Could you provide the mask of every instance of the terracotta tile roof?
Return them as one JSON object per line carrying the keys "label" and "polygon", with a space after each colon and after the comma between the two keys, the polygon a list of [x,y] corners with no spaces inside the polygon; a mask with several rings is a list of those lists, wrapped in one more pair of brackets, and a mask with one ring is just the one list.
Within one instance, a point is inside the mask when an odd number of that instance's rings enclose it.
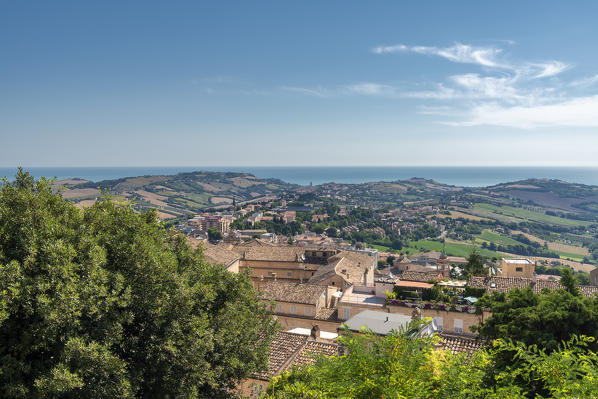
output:
{"label": "terracotta tile roof", "polygon": [[315,319],[319,320],[336,321],[338,318],[338,309],[336,308],[328,308],[322,307],[316,311]]}
{"label": "terracotta tile roof", "polygon": [[[492,276],[490,277],[472,277],[468,282],[468,287],[486,289],[487,293],[496,292],[506,292],[514,288],[524,288],[529,286],[537,294],[541,293],[543,289],[547,289],[554,290],[562,288],[559,281],[555,281],[540,279],[535,280],[519,277],[506,277]],[[598,287],[594,286],[580,286],[578,287],[584,296],[589,297],[598,294]]]}
{"label": "terracotta tile roof", "polygon": [[488,277],[471,277],[468,283],[468,287],[485,289],[489,292],[506,292],[513,288],[524,288],[530,286],[533,280],[520,277],[508,277],[490,276]]}
{"label": "terracotta tile roof", "polygon": [[214,264],[222,264],[226,266],[238,259],[239,259],[239,254],[229,249],[229,245],[213,245],[207,244],[204,249],[203,253],[205,258],[209,263]]}
{"label": "terracotta tile roof", "polygon": [[442,278],[442,274],[440,271],[436,272],[424,272],[408,271],[404,271],[399,277],[400,280],[413,281],[419,282],[438,281]]}
{"label": "terracotta tile roof", "polygon": [[307,341],[303,349],[295,358],[289,367],[301,367],[313,365],[317,360],[318,356],[333,356],[339,354],[339,345],[335,343],[326,343],[314,341]]}
{"label": "terracotta tile roof", "polygon": [[399,287],[406,287],[421,288],[430,289],[434,287],[434,284],[427,283],[416,281],[400,281],[395,284],[395,285]]}
{"label": "terracotta tile roof", "polygon": [[256,239],[251,239],[251,240],[244,242],[239,243],[236,247],[270,247],[275,246],[275,244]]}
{"label": "terracotta tile roof", "polygon": [[328,258],[329,266],[334,264],[334,274],[331,273],[332,269],[331,268],[325,269],[323,274],[339,275],[347,282],[351,284],[363,284],[365,272],[367,270],[375,270],[375,257],[367,254],[349,251],[340,251],[339,253]]}
{"label": "terracotta tile roof", "polygon": [[541,293],[543,289],[547,289],[554,290],[562,288],[562,287],[558,281],[541,280],[537,280],[535,284],[533,286],[533,291],[537,294]]}
{"label": "terracotta tile roof", "polygon": [[326,290],[325,286],[307,283],[295,283],[276,281],[271,281],[264,284],[259,287],[261,298],[274,301],[316,305]]}
{"label": "terracotta tile roof", "polygon": [[272,377],[279,374],[286,369],[286,368],[296,355],[301,351],[308,339],[308,337],[306,336],[284,332],[279,332],[274,338],[268,350],[268,357],[269,357],[267,369],[266,371],[254,373],[252,377],[263,380],[268,380]]}
{"label": "terracotta tile roof", "polygon": [[269,360],[267,370],[262,372],[254,373],[251,377],[266,381],[275,376],[295,366],[300,367],[314,364],[318,355],[332,356],[338,353],[340,346],[335,343],[324,343],[311,340],[308,336],[286,332],[281,332],[276,335],[271,344],[268,351]]}
{"label": "terracotta tile roof", "polygon": [[248,247],[236,246],[232,250],[241,255],[241,259],[250,260],[277,261],[284,262],[295,262],[297,261],[302,262],[302,256],[305,251],[305,248],[291,247],[287,246],[283,247],[269,246],[252,246]]}
{"label": "terracotta tile roof", "polygon": [[579,286],[579,287],[581,291],[586,297],[590,297],[596,295],[598,292],[598,286]]}
{"label": "terracotta tile roof", "polygon": [[453,353],[464,353],[471,354],[480,349],[484,346],[484,341],[479,336],[470,334],[461,334],[442,332],[439,335],[440,339],[439,343],[440,347]]}
{"label": "terracotta tile roof", "polygon": [[320,266],[314,274],[309,280],[310,283],[318,283],[323,282],[336,275],[336,265],[342,261],[342,259],[338,259],[324,266]]}

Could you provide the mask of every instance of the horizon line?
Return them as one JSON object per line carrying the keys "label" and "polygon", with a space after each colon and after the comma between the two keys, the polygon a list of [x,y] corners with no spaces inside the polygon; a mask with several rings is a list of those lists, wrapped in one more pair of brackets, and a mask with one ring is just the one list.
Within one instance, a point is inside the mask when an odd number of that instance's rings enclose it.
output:
{"label": "horizon line", "polygon": [[443,165],[439,164],[437,165],[93,165],[89,166],[71,165],[50,165],[4,166],[0,166],[0,168],[11,168],[18,169],[19,167],[24,169],[31,168],[345,168],[349,167],[354,168],[598,168],[598,164],[594,165],[499,165]]}

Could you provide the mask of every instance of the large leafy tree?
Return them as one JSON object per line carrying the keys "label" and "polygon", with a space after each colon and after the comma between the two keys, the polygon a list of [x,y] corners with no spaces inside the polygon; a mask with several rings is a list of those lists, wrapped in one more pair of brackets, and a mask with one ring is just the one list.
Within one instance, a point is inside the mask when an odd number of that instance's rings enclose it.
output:
{"label": "large leafy tree", "polygon": [[90,208],[81,211],[53,191],[50,182],[44,179],[37,181],[20,170],[13,182],[3,181],[0,191],[0,397],[11,398],[57,397],[64,398],[174,397],[193,398],[227,396],[239,380],[265,365],[268,340],[275,331],[275,324],[258,300],[247,276],[233,274],[204,262],[200,251],[193,251],[182,236],[161,228],[154,212],[137,214],[128,203],[118,204],[104,197]]}
{"label": "large leafy tree", "polygon": [[572,293],[566,289],[548,290],[536,295],[529,287],[524,289],[514,289],[506,293],[495,293],[491,296],[482,298],[480,302],[481,306],[488,308],[492,315],[477,327],[479,333],[490,340],[501,338],[521,342],[527,345],[536,345],[540,348],[549,351],[555,350],[563,341],[567,341],[574,335],[598,336],[598,297],[586,298],[577,290]]}
{"label": "large leafy tree", "polygon": [[[568,273],[562,280],[563,288],[556,290],[545,290],[537,295],[529,288],[511,290],[507,293],[495,293],[489,297],[483,297],[478,303],[488,309],[493,314],[476,328],[480,334],[490,341],[498,339],[508,340],[512,342],[533,347],[548,354],[561,349],[561,345],[577,336],[598,337],[598,297],[586,298],[575,285],[573,276]],[[538,375],[535,379],[529,377],[534,371],[527,366],[526,358],[519,356],[519,351],[505,350],[496,354],[491,372],[496,373],[518,369],[524,371],[513,376],[513,383],[523,387],[530,393],[530,398],[534,395],[548,395],[548,389]],[[584,344],[594,351],[598,348],[595,342],[589,340]]]}

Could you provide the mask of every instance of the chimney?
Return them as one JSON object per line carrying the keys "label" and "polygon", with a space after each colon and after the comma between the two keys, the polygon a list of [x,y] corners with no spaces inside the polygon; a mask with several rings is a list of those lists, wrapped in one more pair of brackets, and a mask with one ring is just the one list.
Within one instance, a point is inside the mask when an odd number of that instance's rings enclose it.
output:
{"label": "chimney", "polygon": [[320,339],[320,329],[319,325],[316,325],[312,327],[310,335],[310,339],[317,341]]}

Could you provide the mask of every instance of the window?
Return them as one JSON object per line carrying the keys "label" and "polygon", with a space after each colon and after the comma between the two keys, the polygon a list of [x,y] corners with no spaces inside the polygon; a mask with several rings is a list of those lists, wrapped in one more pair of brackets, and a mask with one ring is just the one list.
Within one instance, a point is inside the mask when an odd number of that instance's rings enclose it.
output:
{"label": "window", "polygon": [[292,272],[288,271],[290,272],[287,272],[287,276],[291,277],[292,276]]}
{"label": "window", "polygon": [[438,329],[441,330],[443,329],[443,318],[441,317],[434,317],[433,320],[435,322]]}
{"label": "window", "polygon": [[455,319],[454,322],[454,331],[458,333],[462,333],[463,331],[463,320],[459,319]]}
{"label": "window", "polygon": [[523,268],[521,267],[516,267],[516,272],[523,272]]}
{"label": "window", "polygon": [[304,310],[304,312],[306,316],[310,316],[312,315],[312,311],[311,307],[305,307]]}
{"label": "window", "polygon": [[295,305],[291,305],[290,309],[290,313],[292,314],[296,314],[296,307]]}
{"label": "window", "polygon": [[343,308],[343,319],[345,320],[350,318],[350,308]]}
{"label": "window", "polygon": [[276,307],[276,312],[278,313],[282,313],[283,310],[282,305],[283,304],[277,304]]}

